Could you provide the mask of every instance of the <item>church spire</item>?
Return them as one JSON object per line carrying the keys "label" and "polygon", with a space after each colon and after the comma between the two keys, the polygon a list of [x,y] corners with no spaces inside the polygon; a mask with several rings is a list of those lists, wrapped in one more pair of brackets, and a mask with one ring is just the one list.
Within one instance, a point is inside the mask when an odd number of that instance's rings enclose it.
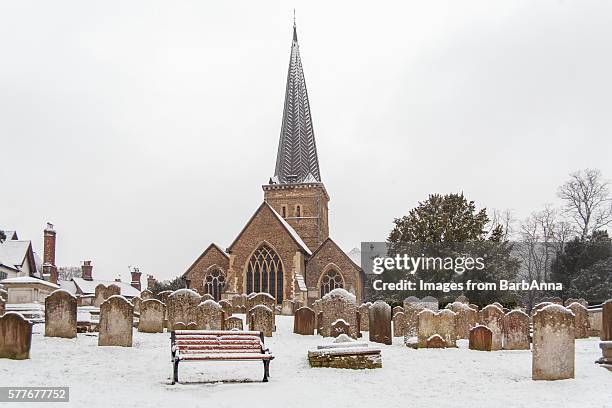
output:
{"label": "church spire", "polygon": [[287,81],[283,116],[274,177],[270,182],[274,183],[285,184],[311,182],[320,182],[321,180],[312,120],[304,75],[300,55],[294,14],[293,35]]}

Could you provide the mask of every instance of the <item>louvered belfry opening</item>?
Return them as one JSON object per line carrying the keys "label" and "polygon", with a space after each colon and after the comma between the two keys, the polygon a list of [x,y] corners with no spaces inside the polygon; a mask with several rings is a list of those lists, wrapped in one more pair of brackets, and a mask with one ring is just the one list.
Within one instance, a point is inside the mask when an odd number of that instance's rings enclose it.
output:
{"label": "louvered belfry opening", "polygon": [[247,290],[247,294],[262,292],[268,293],[275,298],[277,304],[281,304],[283,300],[283,271],[282,264],[278,255],[275,251],[266,244],[262,244],[253,254],[248,262],[246,282]]}
{"label": "louvered belfry opening", "polygon": [[318,159],[311,114],[305,79],[300,56],[296,27],[294,23],[293,30],[293,36],[286,88],[284,109],[274,179],[275,183],[285,184],[321,182]]}

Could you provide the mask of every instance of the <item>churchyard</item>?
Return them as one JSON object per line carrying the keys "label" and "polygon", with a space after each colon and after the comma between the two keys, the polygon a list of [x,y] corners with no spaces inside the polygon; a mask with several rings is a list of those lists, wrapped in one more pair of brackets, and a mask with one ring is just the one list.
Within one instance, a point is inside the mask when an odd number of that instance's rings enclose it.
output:
{"label": "churchyard", "polygon": [[[112,294],[101,303],[99,318],[87,331],[81,330],[82,314],[72,296],[60,289],[46,299],[46,323],[32,324],[14,312],[8,312],[0,320],[0,373],[5,386],[70,386],[70,406],[105,407],[163,407],[182,403],[220,407],[251,406],[257,407],[368,406],[399,407],[411,406],[486,407],[502,402],[514,407],[610,407],[612,373],[600,366],[611,363],[608,354],[612,301],[603,305],[600,324],[590,319],[586,308],[576,301],[566,307],[553,302],[543,302],[531,316],[520,310],[507,310],[495,303],[478,311],[462,297],[439,311],[435,298],[407,298],[402,306],[391,307],[382,301],[357,306],[352,295],[338,288],[308,308],[290,301],[275,307],[267,294],[237,297],[233,302],[218,302],[185,289],[153,298],[145,293],[131,301]],[[189,338],[189,333],[212,334],[233,328],[248,336],[247,329],[259,334],[272,355],[269,383],[262,383],[262,361],[225,361],[183,362],[180,369],[180,381],[173,385],[170,345],[171,332],[162,326],[198,330],[180,332]]]}

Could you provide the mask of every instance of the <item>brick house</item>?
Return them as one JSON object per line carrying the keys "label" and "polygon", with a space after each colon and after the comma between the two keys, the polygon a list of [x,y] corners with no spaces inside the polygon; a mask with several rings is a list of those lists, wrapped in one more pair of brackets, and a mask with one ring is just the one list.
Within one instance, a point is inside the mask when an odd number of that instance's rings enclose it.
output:
{"label": "brick house", "polygon": [[229,247],[225,251],[215,244],[210,244],[183,275],[186,279],[188,286],[202,294],[209,293],[218,299],[256,292],[266,292],[274,296],[278,304],[287,299],[298,299],[310,304],[335,288],[341,287],[356,295],[359,303],[363,297],[364,272],[329,236],[328,209],[329,196],[321,179],[313,127],[306,85],[299,52],[296,29],[294,25],[282,124],[274,175],[267,184],[262,186],[264,194],[263,201]]}

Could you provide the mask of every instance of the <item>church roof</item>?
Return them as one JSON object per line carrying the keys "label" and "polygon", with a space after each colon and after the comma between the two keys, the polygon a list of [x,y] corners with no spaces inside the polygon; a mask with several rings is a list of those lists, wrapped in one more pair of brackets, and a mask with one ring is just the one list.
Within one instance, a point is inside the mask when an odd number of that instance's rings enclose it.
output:
{"label": "church roof", "polygon": [[321,181],[318,159],[307,89],[300,56],[295,22],[294,21],[292,43],[286,87],[284,109],[274,176],[271,180],[271,184],[312,183]]}

